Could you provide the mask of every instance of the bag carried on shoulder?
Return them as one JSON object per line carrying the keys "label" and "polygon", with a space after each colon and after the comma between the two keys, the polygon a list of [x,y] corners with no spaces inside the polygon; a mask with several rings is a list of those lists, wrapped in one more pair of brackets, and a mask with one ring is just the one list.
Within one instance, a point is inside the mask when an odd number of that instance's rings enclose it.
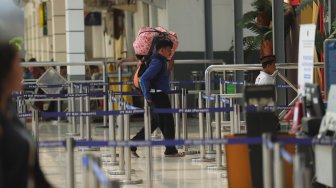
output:
{"label": "bag carried on shoulder", "polygon": [[178,40],[175,32],[172,32],[167,30],[162,27],[154,27],[156,28],[148,27],[142,27],[139,31],[135,41],[134,40],[133,46],[136,56],[139,60],[136,71],[133,77],[133,80],[134,86],[137,90],[141,91],[139,80],[148,67],[150,62],[150,57],[152,54],[156,44],[158,40],[167,39],[169,39],[173,44],[171,59],[174,54],[178,46]]}

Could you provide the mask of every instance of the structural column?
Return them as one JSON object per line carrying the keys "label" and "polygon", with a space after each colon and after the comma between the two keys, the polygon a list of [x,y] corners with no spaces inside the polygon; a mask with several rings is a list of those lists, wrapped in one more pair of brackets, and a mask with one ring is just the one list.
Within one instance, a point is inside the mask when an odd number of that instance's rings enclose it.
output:
{"label": "structural column", "polygon": [[214,59],[213,54],[213,35],[212,12],[212,0],[204,0],[204,5],[205,23],[205,59]]}
{"label": "structural column", "polygon": [[[272,0],[272,16],[273,42],[273,54],[275,54],[277,59],[277,63],[284,63],[286,62],[285,55],[285,48],[284,27],[284,17],[283,6],[283,2],[278,0]],[[286,101],[286,90],[280,89],[279,88],[277,92],[278,96],[277,98],[278,104],[287,104]],[[283,84],[283,82],[279,82],[279,80],[278,79],[277,84]],[[285,75],[285,72],[282,72],[283,75]]]}
{"label": "structural column", "polygon": [[[67,53],[66,57],[68,63],[85,62],[85,44],[84,21],[84,14],[83,16],[84,8],[84,4],[83,0],[66,0],[65,10],[66,20],[66,53]],[[85,80],[85,66],[68,66],[68,80]]]}
{"label": "structural column", "polygon": [[51,31],[52,38],[53,60],[59,62],[65,62],[66,60],[66,44],[65,23],[65,0],[51,0],[51,7],[52,27],[52,33]]}
{"label": "structural column", "polygon": [[52,50],[53,45],[52,28],[53,30],[52,23],[52,4],[51,0],[48,0],[47,3],[47,27],[48,33],[46,37],[47,37],[45,53],[46,53],[46,58],[49,62],[52,58],[53,60],[53,50]]}

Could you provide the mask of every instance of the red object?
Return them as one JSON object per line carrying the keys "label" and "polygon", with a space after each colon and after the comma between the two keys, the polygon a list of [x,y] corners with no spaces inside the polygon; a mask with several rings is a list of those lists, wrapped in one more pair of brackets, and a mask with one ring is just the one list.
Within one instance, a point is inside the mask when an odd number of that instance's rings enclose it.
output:
{"label": "red object", "polygon": [[300,0],[289,0],[290,5],[294,6],[298,6],[300,4]]}
{"label": "red object", "polygon": [[319,20],[320,32],[322,35],[324,31],[323,20],[323,6],[320,2],[319,9]]}
{"label": "red object", "polygon": [[293,123],[291,131],[294,133],[297,133],[300,129],[301,120],[303,116],[303,112],[302,107],[303,105],[301,99],[299,102],[298,100],[295,104],[293,116]]}

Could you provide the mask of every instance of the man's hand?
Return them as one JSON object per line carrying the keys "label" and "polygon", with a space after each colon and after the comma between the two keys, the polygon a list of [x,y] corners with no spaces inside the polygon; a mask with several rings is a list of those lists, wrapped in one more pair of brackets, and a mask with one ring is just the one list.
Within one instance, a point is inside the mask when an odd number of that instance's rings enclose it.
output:
{"label": "man's hand", "polygon": [[121,59],[116,61],[116,66],[119,67],[121,66],[124,61],[125,63],[125,59]]}
{"label": "man's hand", "polygon": [[175,62],[173,59],[169,61],[168,64],[167,69],[169,74],[173,69],[175,64]]}

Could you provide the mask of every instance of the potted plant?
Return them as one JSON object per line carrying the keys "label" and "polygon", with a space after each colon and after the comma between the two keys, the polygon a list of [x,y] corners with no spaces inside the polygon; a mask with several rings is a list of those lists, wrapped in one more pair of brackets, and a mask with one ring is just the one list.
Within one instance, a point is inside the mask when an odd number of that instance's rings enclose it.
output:
{"label": "potted plant", "polygon": [[[250,30],[256,35],[244,37],[243,42],[246,52],[249,53],[256,50],[260,50],[260,57],[274,54],[273,53],[272,30],[272,4],[270,0],[256,0],[251,4],[254,10],[248,12],[244,14],[242,19],[239,23],[239,26]],[[295,14],[291,5],[287,3],[284,3],[285,27],[285,34],[287,35],[294,22]]]}

